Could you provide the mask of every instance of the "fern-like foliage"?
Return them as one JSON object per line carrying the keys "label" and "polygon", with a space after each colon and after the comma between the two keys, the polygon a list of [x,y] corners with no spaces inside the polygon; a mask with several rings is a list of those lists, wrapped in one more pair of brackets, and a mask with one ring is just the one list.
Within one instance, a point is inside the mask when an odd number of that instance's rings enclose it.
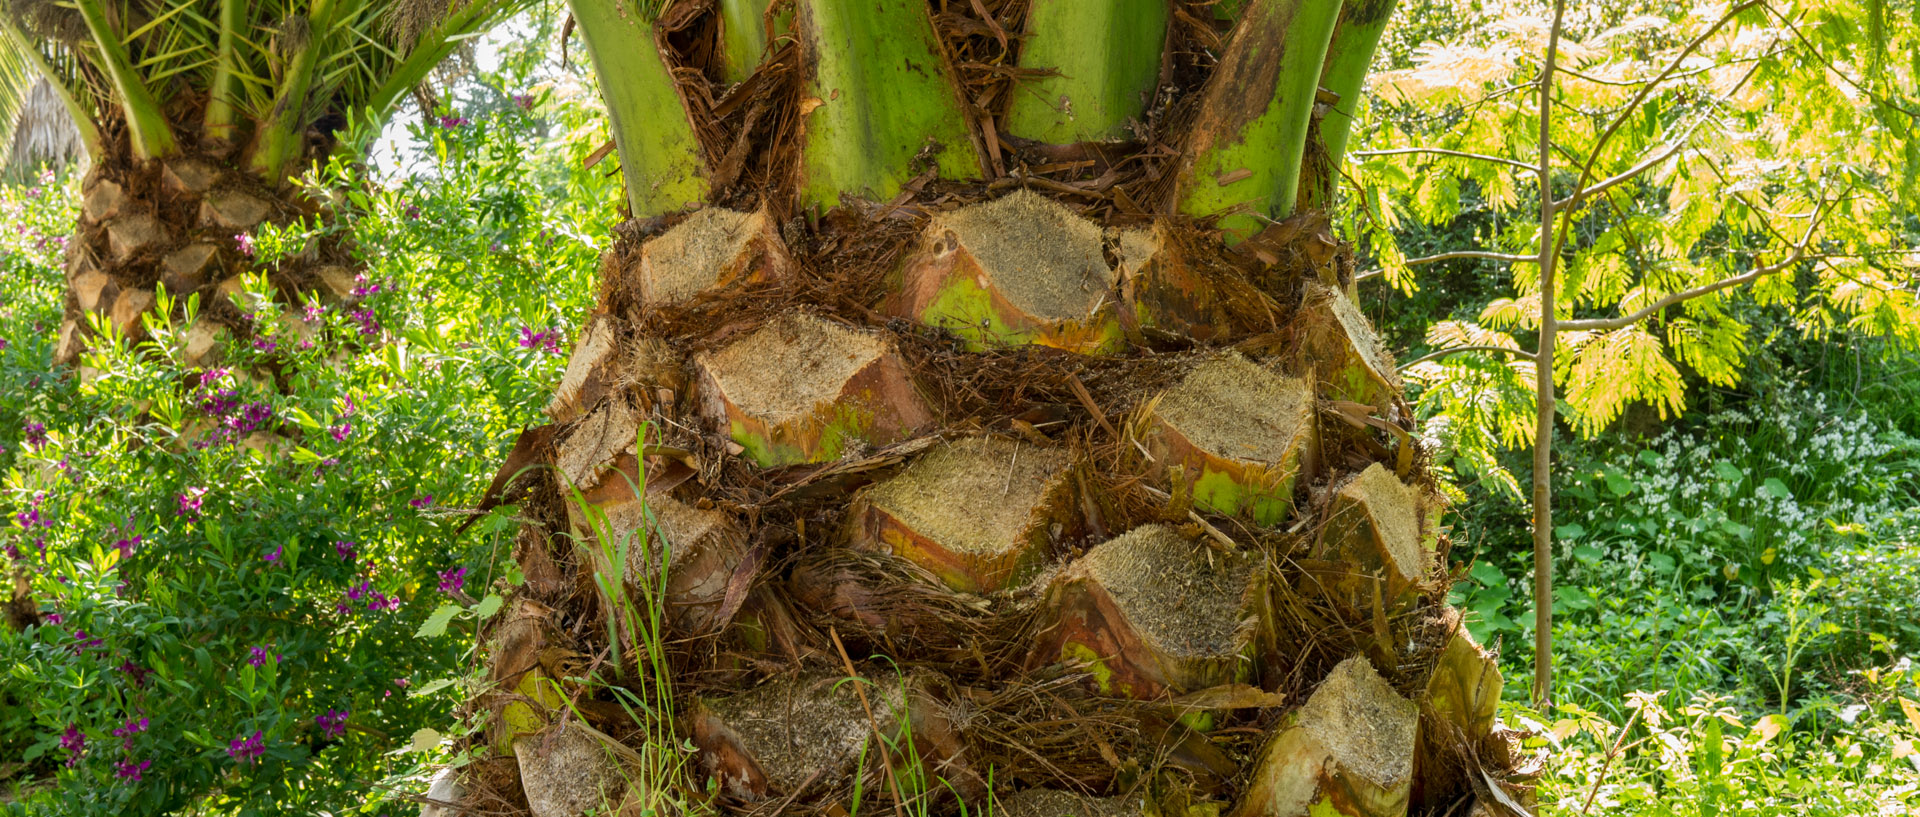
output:
{"label": "fern-like foliage", "polygon": [[[1920,210],[1920,58],[1920,5],[1911,0],[1790,0],[1723,4],[1626,3],[1571,9],[1552,95],[1552,198],[1556,200],[1556,317],[1575,331],[1561,333],[1554,373],[1572,427],[1595,434],[1637,401],[1667,416],[1686,407],[1685,374],[1719,387],[1736,386],[1755,343],[1750,323],[1756,306],[1786,314],[1803,333],[1861,332],[1920,347],[1920,265],[1910,225]],[[1436,348],[1528,344],[1540,325],[1539,265],[1540,229],[1538,76],[1549,22],[1541,13],[1499,4],[1469,11],[1442,0],[1426,0],[1388,34],[1387,63],[1375,74],[1345,175],[1355,186],[1340,216],[1362,238],[1386,285],[1412,293],[1427,268],[1396,244],[1399,235],[1473,231],[1475,246],[1435,248],[1500,254],[1494,258],[1446,260],[1511,280],[1511,289],[1478,304],[1478,324],[1441,325],[1427,341]],[[1489,449],[1519,444],[1517,417],[1492,412],[1507,400],[1475,392],[1496,387],[1520,362],[1472,351],[1418,366],[1423,414],[1437,418],[1462,462],[1486,462]]]}

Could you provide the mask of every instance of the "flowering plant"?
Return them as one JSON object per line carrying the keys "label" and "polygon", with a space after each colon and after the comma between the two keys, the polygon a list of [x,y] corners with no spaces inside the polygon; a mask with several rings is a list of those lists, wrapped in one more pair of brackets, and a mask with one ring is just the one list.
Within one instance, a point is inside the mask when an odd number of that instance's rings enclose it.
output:
{"label": "flowering plant", "polygon": [[[184,331],[209,304],[162,295],[137,336],[98,343],[84,358],[85,379],[49,363],[65,290],[58,245],[45,236],[72,230],[76,186],[40,184],[34,197],[0,187],[0,212],[30,229],[1,236],[0,351],[0,562],[28,579],[32,621],[0,632],[0,758],[24,762],[23,779],[51,779],[33,813],[156,814],[193,810],[211,797],[247,813],[339,813],[385,795],[373,785],[438,758],[401,750],[421,727],[448,727],[458,695],[441,681],[458,677],[475,622],[499,608],[499,595],[519,580],[502,538],[514,528],[503,512],[453,536],[519,428],[538,420],[570,333],[557,316],[584,314],[599,251],[566,235],[607,235],[611,211],[592,196],[555,203],[557,162],[537,161],[533,115],[511,105],[452,129],[424,128],[416,137],[436,145],[429,171],[394,183],[372,182],[339,164],[308,180],[340,202],[324,219],[257,227],[235,237],[265,274],[317,242],[338,242],[353,254],[359,276],[350,292],[287,301],[264,274],[250,275],[235,301],[249,328],[224,339],[210,360],[187,363]],[[614,186],[591,173],[577,173],[573,193]],[[421,627],[447,605],[473,612]],[[534,326],[546,333],[531,351],[518,328]]]}

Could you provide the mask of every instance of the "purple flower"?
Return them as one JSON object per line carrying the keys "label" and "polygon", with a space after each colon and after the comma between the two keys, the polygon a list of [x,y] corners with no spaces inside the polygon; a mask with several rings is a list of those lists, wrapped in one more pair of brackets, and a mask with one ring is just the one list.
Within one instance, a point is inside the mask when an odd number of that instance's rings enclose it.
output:
{"label": "purple flower", "polygon": [[57,612],[50,612],[46,614],[45,619],[49,625],[58,625],[62,623],[64,619],[63,615]]}
{"label": "purple flower", "polygon": [[135,535],[130,538],[117,540],[113,545],[119,552],[122,559],[130,558],[142,543],[143,537],[139,535]]}
{"label": "purple flower", "polygon": [[74,725],[70,725],[61,736],[60,743],[61,748],[70,754],[65,765],[70,767],[77,766],[85,750],[86,739],[83,733]]}
{"label": "purple flower", "polygon": [[531,94],[517,94],[512,96],[512,100],[521,110],[532,111],[537,98]]}
{"label": "purple flower", "polygon": [[326,313],[326,307],[317,303],[308,303],[303,310],[303,321],[311,323],[319,320]]}
{"label": "purple flower", "polygon": [[151,764],[151,760],[141,760],[136,763],[130,759],[115,763],[116,775],[120,778],[139,783],[142,779],[142,774]]}
{"label": "purple flower", "polygon": [[556,355],[561,352],[560,345],[562,338],[562,334],[557,328],[544,330],[536,332],[528,326],[521,326],[519,344],[522,348],[531,349],[538,349],[550,355]]}
{"label": "purple flower", "polygon": [[243,735],[235,737],[230,743],[228,753],[237,762],[243,764],[250,764],[256,761],[264,752],[263,733],[257,730],[250,738]]}
{"label": "purple flower", "polygon": [[332,438],[337,442],[343,442],[352,434],[353,428],[351,422],[343,422],[329,428],[329,432]]}
{"label": "purple flower", "polygon": [[363,580],[359,585],[349,589],[346,595],[347,600],[354,602],[360,601],[371,590],[370,581]]}
{"label": "purple flower", "polygon": [[149,726],[149,718],[141,717],[137,719],[129,719],[123,726],[115,728],[112,733],[115,737],[126,737],[146,731]]}
{"label": "purple flower", "polygon": [[255,254],[255,243],[253,238],[249,234],[243,233],[232,236],[236,242],[238,250],[245,255],[251,257]]}
{"label": "purple flower", "polygon": [[315,722],[326,737],[337,739],[344,735],[349,714],[349,710],[336,710],[330,709],[325,713],[316,717]]}
{"label": "purple flower", "polygon": [[277,662],[280,657],[271,653],[270,646],[254,646],[250,648],[250,656],[247,660],[248,664],[256,668],[262,667],[270,657]]}
{"label": "purple flower", "polygon": [[271,564],[278,564],[283,556],[284,545],[277,545],[274,549],[263,555],[263,560]]}
{"label": "purple flower", "polygon": [[206,492],[206,488],[193,487],[180,494],[177,499],[178,504],[177,515],[197,519],[202,509],[202,498]]}
{"label": "purple flower", "polygon": [[255,338],[252,345],[255,350],[265,353],[271,353],[277,348],[277,344],[271,338]]}
{"label": "purple flower", "polygon": [[451,595],[461,590],[464,584],[464,579],[468,571],[464,566],[442,571],[438,574],[440,580],[438,590],[444,594]]}
{"label": "purple flower", "polygon": [[24,441],[28,447],[37,450],[45,446],[48,442],[45,426],[38,422],[28,422],[23,425]]}
{"label": "purple flower", "polygon": [[433,505],[435,499],[432,494],[426,494],[409,501],[409,504],[416,509],[424,509]]}
{"label": "purple flower", "polygon": [[470,124],[470,120],[466,118],[452,115],[444,115],[439,117],[439,125],[444,129],[451,129]]}
{"label": "purple flower", "polygon": [[401,605],[399,597],[389,597],[378,591],[371,591],[370,600],[367,608],[369,612],[379,612],[384,611],[388,612],[397,611]]}
{"label": "purple flower", "polygon": [[[128,675],[135,686],[144,686],[144,682],[151,671],[140,666],[128,659],[116,669],[121,672]],[[144,728],[145,719],[142,723]]]}
{"label": "purple flower", "polygon": [[368,309],[356,309],[349,313],[349,318],[359,324],[358,331],[364,337],[371,337],[379,334],[381,327],[374,313]]}
{"label": "purple flower", "polygon": [[76,655],[84,654],[88,650],[100,648],[104,641],[98,637],[90,636],[85,629],[75,631],[74,635],[75,643],[71,646]]}
{"label": "purple flower", "polygon": [[37,506],[37,500],[35,505],[16,514],[15,520],[23,530],[31,530],[36,527],[51,527],[51,522],[44,517]]}
{"label": "purple flower", "polygon": [[253,402],[245,405],[236,417],[229,418],[227,424],[235,434],[247,434],[267,426],[274,419],[274,410],[270,403],[262,402]]}
{"label": "purple flower", "polygon": [[344,540],[339,540],[334,543],[338,555],[343,559],[351,562],[356,559],[356,543]]}

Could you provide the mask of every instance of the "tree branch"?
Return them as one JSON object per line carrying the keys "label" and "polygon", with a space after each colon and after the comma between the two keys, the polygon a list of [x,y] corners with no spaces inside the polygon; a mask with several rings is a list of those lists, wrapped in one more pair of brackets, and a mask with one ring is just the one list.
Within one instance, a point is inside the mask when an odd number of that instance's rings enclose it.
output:
{"label": "tree branch", "polygon": [[1515,263],[1539,261],[1537,256],[1479,251],[1451,251],[1428,256],[1408,259],[1404,262],[1408,266],[1415,266],[1449,260],[1468,259],[1489,260]]}
{"label": "tree branch", "polygon": [[1667,295],[1647,306],[1625,315],[1612,318],[1564,320],[1558,324],[1561,329],[1591,331],[1609,331],[1633,325],[1671,306],[1755,281],[1760,278],[1786,270],[1809,257],[1805,251],[1819,225],[1821,211],[1825,205],[1823,201],[1811,212],[1807,229],[1788,257],[1776,263],[1756,268],[1745,273],[1708,284]]}
{"label": "tree branch", "polygon": [[1418,364],[1464,352],[1493,352],[1502,353],[1530,361],[1536,361],[1537,357],[1534,353],[1519,349],[1493,345],[1466,345],[1440,349],[1401,364],[1397,364],[1397,368],[1403,370]]}
{"label": "tree branch", "polygon": [[1678,153],[1686,144],[1690,133],[1670,144],[1665,150],[1654,153],[1635,165],[1619,173],[1600,181],[1589,187],[1580,188],[1567,196],[1553,202],[1553,207],[1557,211],[1570,207],[1591,196],[1623,183],[1657,166]]}
{"label": "tree branch", "polygon": [[[1583,168],[1571,200],[1577,204],[1607,143],[1631,116],[1639,112],[1642,104],[1653,91],[1662,85],[1678,71],[1689,56],[1743,11],[1763,4],[1763,0],[1747,0],[1728,9],[1716,22],[1689,42],[1661,73],[1643,85],[1621,109],[1620,115],[1616,116],[1595,143]],[[1561,241],[1556,237],[1553,243],[1557,246]]]}
{"label": "tree branch", "polygon": [[1362,157],[1414,154],[1429,154],[1449,156],[1508,165],[1525,170],[1534,170],[1533,166],[1524,162],[1497,156],[1445,149],[1416,147],[1380,150],[1356,151],[1351,155]]}

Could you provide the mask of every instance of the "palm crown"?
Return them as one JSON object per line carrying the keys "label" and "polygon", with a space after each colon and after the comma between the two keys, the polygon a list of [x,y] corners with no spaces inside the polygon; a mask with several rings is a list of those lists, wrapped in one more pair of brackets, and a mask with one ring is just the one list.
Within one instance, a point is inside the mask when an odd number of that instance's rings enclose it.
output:
{"label": "palm crown", "polygon": [[467,36],[525,5],[525,0],[399,0],[276,0],[267,3],[232,0],[12,0],[0,8],[0,144],[8,143],[34,79],[43,77],[54,86],[94,155],[125,149],[138,159],[164,158],[196,145],[220,154],[238,150],[234,163],[275,182],[309,149],[332,150],[335,131],[355,118],[379,119]]}

